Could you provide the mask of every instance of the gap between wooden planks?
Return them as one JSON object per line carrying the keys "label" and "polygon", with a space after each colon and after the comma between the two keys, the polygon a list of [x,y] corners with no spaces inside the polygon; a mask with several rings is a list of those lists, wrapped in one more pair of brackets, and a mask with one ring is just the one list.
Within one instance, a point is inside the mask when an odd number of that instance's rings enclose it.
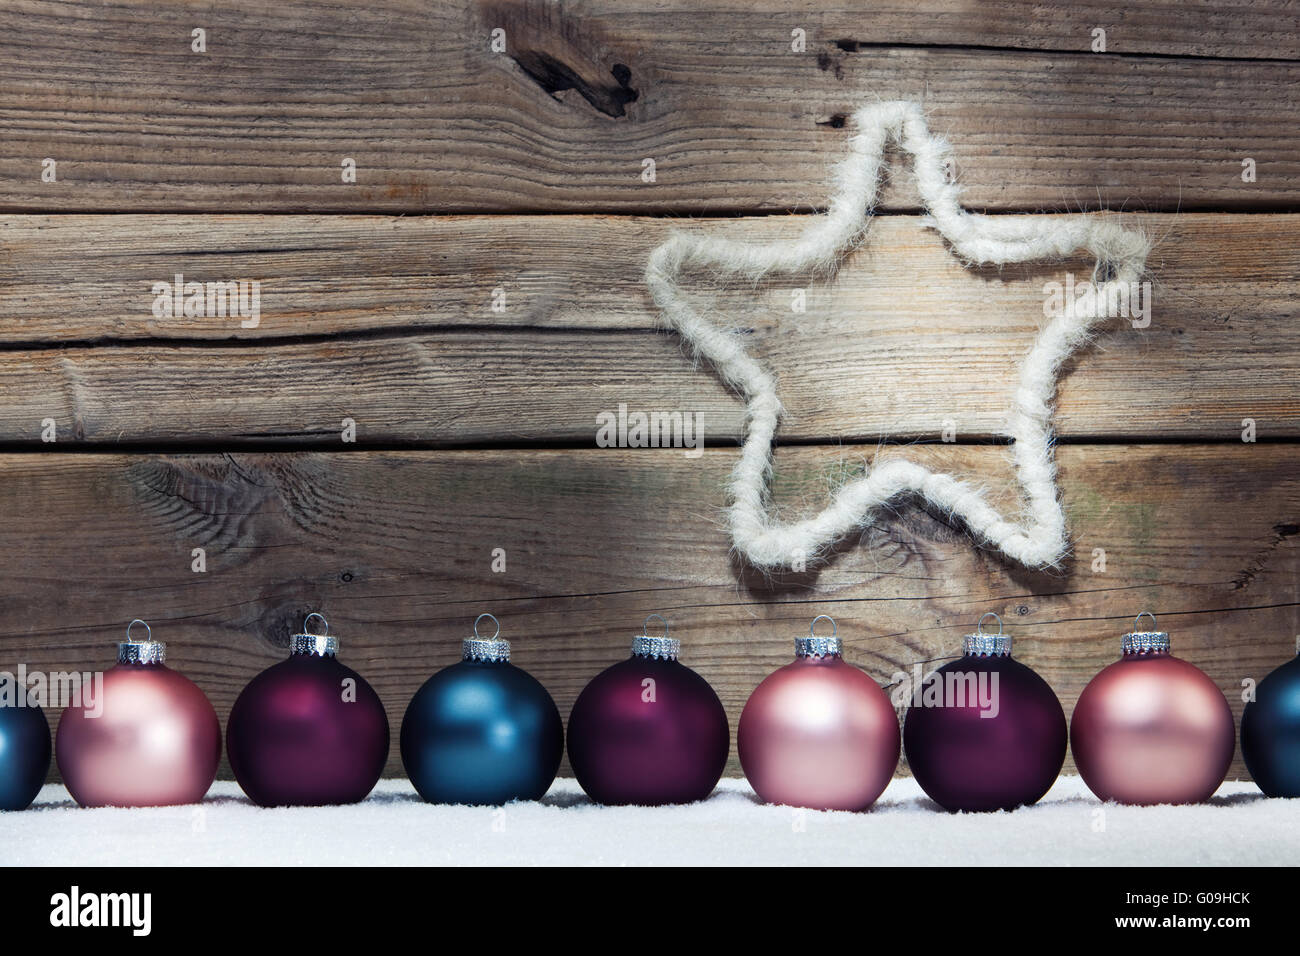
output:
{"label": "gap between wooden planks", "polygon": [[[763,676],[792,657],[791,642],[818,612],[836,616],[851,659],[883,683],[920,661],[930,666],[958,651],[961,637],[985,610],[999,611],[1016,639],[1016,655],[1048,678],[1068,711],[1088,678],[1118,656],[1119,638],[1139,610],[1151,609],[1172,634],[1176,653],[1208,670],[1240,716],[1242,679],[1259,678],[1293,654],[1300,623],[1300,448],[1293,446],[1085,446],[1060,448],[1061,481],[1076,557],[1059,573],[1031,573],[1009,567],[937,519],[908,506],[841,550],[824,571],[763,580],[733,564],[722,520],[723,486],[735,450],[711,450],[695,461],[673,451],[561,450],[178,456],[0,455],[0,553],[13,555],[0,604],[0,667],[83,670],[107,665],[128,620],[146,617],[176,666],[200,683],[224,717],[248,678],[283,656],[286,638],[309,610],[324,610],[342,641],[342,658],[376,684],[396,732],[410,694],[435,670],[455,660],[475,614],[488,609],[499,616],[518,663],[546,683],[565,714],[589,677],[624,656],[646,613],[661,612],[684,641],[683,659],[715,684],[734,725],[745,698]],[[874,455],[874,447],[784,448],[778,455],[775,499],[788,514],[818,505],[832,484]],[[889,451],[984,480],[1000,506],[1014,506],[1014,489],[1003,448],[930,446]],[[506,549],[506,573],[492,573],[492,548]],[[206,573],[190,570],[196,546],[206,549]],[[1098,547],[1106,551],[1105,571],[1093,571]],[[395,747],[387,771],[401,772]]]}
{"label": "gap between wooden planks", "polygon": [[[355,419],[359,442],[427,446],[547,443],[593,445],[598,413],[619,408],[696,412],[704,422],[706,443],[737,440],[742,404],[707,369],[697,368],[674,337],[661,333],[640,275],[645,256],[672,228],[718,230],[769,242],[789,238],[809,217],[770,217],[704,222],[598,217],[428,217],[248,216],[193,218],[189,216],[52,216],[0,217],[0,442],[40,448],[44,420],[55,420],[59,442],[106,446],[294,444],[338,448],[342,418]],[[1087,260],[993,270],[966,270],[917,216],[885,216],[873,221],[866,246],[851,255],[834,281],[805,276],[722,289],[716,307],[748,331],[756,352],[778,372],[787,413],[780,436],[785,441],[936,439],[950,422],[960,442],[999,434],[1019,363],[1043,318],[1045,283],[1091,277]],[[1141,439],[1237,441],[1248,417],[1262,440],[1300,437],[1300,331],[1293,317],[1300,288],[1300,217],[1284,215],[1160,214],[1124,217],[1153,237],[1151,327],[1116,319],[1096,347],[1083,350],[1062,382],[1056,426],[1062,440]],[[262,291],[258,328],[243,330],[237,317],[154,319],[152,286],[179,273],[188,281],[257,280]],[[791,311],[797,289],[804,289],[806,313]],[[499,289],[505,311],[492,310]]]}
{"label": "gap between wooden planks", "polygon": [[[1068,8],[1010,1],[957,12],[931,0],[921,8],[730,2],[704,10],[680,0],[637,12],[615,3],[498,2],[433,4],[400,0],[362,5],[326,0],[267,5],[246,0],[200,11],[185,1],[144,4],[18,2],[0,11],[0,209],[114,211],[732,211],[786,210],[821,203],[828,168],[845,150],[847,116],[867,100],[913,98],[926,103],[934,130],[953,140],[958,173],[977,207],[1026,210],[1111,206],[1144,209],[1259,209],[1300,202],[1300,72],[1297,15],[1292,5],[1071,4]],[[916,208],[916,195],[906,180],[883,197],[886,209]],[[190,52],[194,28],[207,30],[206,52]],[[45,158],[57,160],[57,183],[40,178]],[[1091,52],[1096,28],[1107,29],[1106,53]],[[1240,180],[1245,158],[1257,162],[1256,182]],[[343,183],[344,158],[357,165],[356,183]],[[493,29],[505,30],[504,52],[490,49]],[[803,52],[791,50],[793,28],[806,31]],[[656,162],[653,185],[641,180],[646,158]]]}

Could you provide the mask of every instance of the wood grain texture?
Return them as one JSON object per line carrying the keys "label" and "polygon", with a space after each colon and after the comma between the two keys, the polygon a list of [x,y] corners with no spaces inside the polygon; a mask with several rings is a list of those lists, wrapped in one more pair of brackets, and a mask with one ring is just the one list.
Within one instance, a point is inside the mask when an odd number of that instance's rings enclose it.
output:
{"label": "wood grain texture", "polygon": [[[791,236],[808,221],[802,216],[687,223],[601,217],[224,217],[144,216],[10,216],[0,229],[0,441],[40,444],[43,420],[55,419],[59,441],[95,444],[337,444],[344,417],[357,421],[358,442],[422,446],[542,442],[594,444],[596,414],[619,407],[699,413],[709,442],[738,439],[743,406],[707,369],[697,369],[675,338],[660,332],[640,274],[646,255],[672,228],[715,229],[768,242]],[[966,270],[915,216],[876,219],[865,248],[852,255],[834,281],[798,276],[757,287],[736,283],[717,292],[715,307],[747,330],[756,352],[778,371],[788,413],[781,435],[786,441],[936,439],[951,420],[961,441],[999,434],[1018,363],[1043,319],[1044,283],[1091,276],[1088,262]],[[1152,236],[1153,317],[1146,330],[1117,319],[1096,347],[1082,353],[1062,383],[1057,427],[1063,439],[1128,438],[1237,440],[1245,417],[1254,419],[1261,439],[1300,437],[1300,328],[1294,319],[1300,272],[1296,216],[1185,214],[1126,217]],[[180,273],[193,282],[256,279],[262,286],[260,325],[244,330],[236,318],[153,318],[151,286]],[[794,289],[806,289],[806,313],[792,313]],[[490,308],[497,289],[504,293],[505,311]],[[699,295],[711,294],[709,277],[701,276]]]}
{"label": "wood grain texture", "polygon": [[[791,641],[818,612],[836,616],[851,660],[885,683],[918,661],[930,666],[954,654],[961,637],[984,610],[1002,613],[1017,640],[1016,654],[1050,680],[1068,711],[1087,680],[1118,655],[1118,639],[1138,610],[1152,608],[1173,636],[1177,653],[1207,670],[1241,714],[1240,681],[1261,676],[1292,654],[1300,623],[1300,449],[1260,447],[1092,446],[1062,448],[1062,486],[1077,558],[1058,574],[1033,574],[1009,568],[930,515],[909,506],[843,548],[824,570],[765,580],[733,564],[721,520],[722,484],[735,452],[712,450],[694,462],[675,452],[569,451],[234,455],[0,455],[0,553],[24,556],[10,565],[0,607],[0,669],[79,670],[106,665],[127,621],[146,617],[177,667],[200,683],[224,717],[250,677],[282,656],[288,634],[310,609],[322,609],[342,641],[342,658],[375,683],[396,731],[408,699],[429,673],[453,661],[476,613],[495,611],[521,665],[543,680],[566,715],[584,681],[622,657],[646,613],[664,613],[684,642],[683,658],[715,685],[733,721],[757,681],[790,658]],[[776,500],[790,512],[812,507],[874,448],[787,448],[779,454]],[[1014,499],[1005,455],[997,448],[929,447],[906,450],[929,464],[983,476],[1000,504]],[[194,547],[206,548],[207,573],[190,570]],[[506,550],[506,573],[492,573],[492,548]],[[1092,571],[1095,548],[1106,550],[1105,573]],[[401,772],[395,748],[387,772]]]}
{"label": "wood grain texture", "polygon": [[[200,9],[182,0],[145,4],[28,2],[0,9],[0,209],[27,211],[740,211],[805,209],[822,200],[827,167],[845,151],[844,117],[875,99],[916,98],[926,104],[934,130],[949,137],[970,202],[987,208],[1259,209],[1300,199],[1300,72],[1293,5],[1163,4],[1138,12],[1123,4],[1056,7],[1011,2],[939,12],[939,5],[815,11],[813,4],[729,2],[699,10],[688,0],[648,5],[635,12],[618,3],[556,4],[540,1],[432,4],[399,0],[359,6],[343,0],[301,0],[269,7],[248,0]],[[904,182],[885,191],[885,209],[915,209],[916,192]],[[1108,53],[1089,53],[1093,26],[1108,28]],[[346,156],[358,163],[357,183],[343,184],[339,166]],[[190,31],[207,29],[207,53],[190,52]],[[58,182],[39,178],[45,157],[58,160]],[[1257,182],[1241,182],[1241,160],[1258,162]],[[791,52],[791,29],[807,31],[806,51]],[[506,30],[506,52],[491,52],[490,33]],[[656,160],[656,182],[641,181],[645,158]]]}
{"label": "wood grain texture", "polygon": [[[574,216],[118,215],[0,215],[0,347],[125,343],[143,340],[190,342],[338,337],[473,328],[645,331],[658,324],[644,285],[643,268],[650,251],[674,232],[701,232],[757,242],[789,241],[813,222],[806,216],[688,219],[583,215]],[[737,281],[716,288],[712,276],[695,276],[694,287],[717,296],[716,307],[761,339],[783,326],[817,338],[831,321],[851,335],[855,327],[929,333],[940,328],[988,326],[980,312],[1042,318],[1043,284],[1072,272],[1080,282],[1092,275],[1088,259],[986,270],[965,268],[920,216],[893,215],[874,218],[862,246],[847,257],[833,281],[812,275],[783,277],[759,286]],[[1159,304],[1153,335],[1170,321],[1202,313],[1215,320],[1217,339],[1231,338],[1238,322],[1268,336],[1287,335],[1300,289],[1300,217],[1294,214],[1116,214],[1113,219],[1149,235],[1154,247],[1148,263]],[[154,282],[172,282],[177,272],[188,281],[258,280],[261,290],[261,323],[254,329],[227,317],[152,315]],[[805,289],[807,314],[793,314],[791,291]],[[504,310],[492,310],[493,293],[504,292]]]}

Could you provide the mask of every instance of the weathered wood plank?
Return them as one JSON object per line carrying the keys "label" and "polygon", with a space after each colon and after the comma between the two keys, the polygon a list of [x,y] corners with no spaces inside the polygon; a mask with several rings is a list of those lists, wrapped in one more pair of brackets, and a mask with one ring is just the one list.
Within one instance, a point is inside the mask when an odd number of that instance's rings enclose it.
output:
{"label": "weathered wood plank", "polygon": [[[696,369],[675,338],[659,334],[640,272],[647,253],[672,228],[717,229],[770,241],[793,234],[807,221],[799,216],[674,225],[660,220],[589,217],[213,217],[197,230],[187,217],[55,216],[9,217],[0,222],[0,432],[0,441],[40,443],[44,420],[55,419],[59,441],[203,444],[336,441],[346,416],[358,422],[358,443],[594,442],[596,414],[624,403],[635,409],[697,412],[710,442],[736,439],[742,406],[708,371]],[[797,276],[755,289],[741,282],[721,291],[715,306],[750,331],[756,352],[779,372],[788,413],[782,436],[791,440],[935,439],[950,421],[961,440],[997,434],[1019,361],[1043,318],[1045,282],[1089,278],[1089,263],[967,271],[915,217],[889,216],[874,222],[869,242],[831,283]],[[1250,417],[1262,438],[1300,436],[1300,331],[1293,306],[1300,291],[1298,216],[1181,214],[1130,217],[1157,241],[1152,258],[1154,297],[1149,329],[1118,319],[1098,347],[1083,354],[1062,383],[1058,428],[1062,437],[1234,439]],[[193,281],[256,280],[262,285],[260,324],[244,330],[238,318],[154,318],[152,286],[179,273]],[[806,313],[792,312],[794,288],[806,288]],[[497,289],[504,292],[504,312],[491,309]]]}
{"label": "weathered wood plank", "polygon": [[[1053,7],[1013,2],[959,12],[893,7],[815,12],[812,5],[728,3],[698,11],[686,0],[630,11],[621,4],[346,2],[313,0],[267,6],[247,0],[201,10],[170,0],[156,4],[10,3],[0,13],[0,209],[166,211],[619,211],[786,210],[823,202],[827,165],[845,151],[844,117],[865,101],[906,97],[925,101],[935,130],[949,136],[971,202],[993,208],[1263,208],[1300,198],[1300,73],[1293,6],[1161,5],[1139,12],[1124,5]],[[906,184],[886,191],[886,208],[915,208],[915,192]],[[1097,26],[1108,29],[1108,54],[1088,52]],[[1242,183],[1240,163],[1249,156],[1259,164],[1257,182]],[[1251,57],[1239,60],[1140,55],[1146,52]],[[206,53],[190,52],[194,28],[207,30]],[[791,52],[793,28],[807,30],[806,51]],[[491,30],[506,30],[506,52],[490,50]],[[357,161],[357,183],[343,183],[343,159]],[[57,160],[58,182],[40,178],[45,158]],[[646,157],[656,162],[655,184],[641,181]],[[983,50],[989,44],[1062,49]]]}
{"label": "weathered wood plank", "polygon": [[[786,241],[810,225],[807,217],[757,217],[709,220],[595,216],[454,216],[244,215],[230,216],[54,214],[0,216],[0,346],[126,342],[140,339],[251,340],[475,327],[644,330],[656,327],[642,275],[649,252],[673,231],[698,231],[761,242]],[[743,282],[712,290],[719,309],[761,337],[784,325],[815,339],[833,318],[837,337],[869,329],[925,333],[961,324],[969,331],[987,324],[969,317],[979,312],[1041,317],[1044,283],[1072,271],[1080,282],[1091,275],[1086,259],[1034,268],[1009,267],[998,270],[966,270],[918,216],[898,215],[873,219],[864,247],[847,258],[833,282],[791,275],[758,288]],[[1216,319],[1216,342],[1242,331],[1233,319],[1277,343],[1292,331],[1294,303],[1300,295],[1300,215],[1183,214],[1124,214],[1119,221],[1148,233],[1155,246],[1149,262],[1159,306],[1151,334],[1202,312]],[[191,282],[258,281],[261,321],[249,329],[230,315],[154,316],[154,283],[173,283],[176,272]],[[806,315],[793,315],[791,291],[805,288]],[[504,294],[501,310],[493,307],[496,290]]]}
{"label": "weathered wood plank", "polygon": [[[782,5],[790,18],[812,17],[819,35],[843,35],[836,45],[849,48],[890,43],[985,46],[1066,51],[1091,50],[1096,28],[1106,30],[1107,50],[1124,54],[1147,53],[1254,59],[1300,57],[1300,15],[1292,2],[1195,3],[1157,2],[1119,4],[1108,1],[1047,5],[1029,0],[982,0],[978,4],[960,5],[933,0],[874,3],[867,7],[848,5],[843,10],[817,0]],[[675,14],[662,28],[698,29],[698,16]],[[710,12],[723,10],[752,15],[755,5],[740,0],[734,4],[709,3]]]}
{"label": "weathered wood plank", "polygon": [[[323,609],[343,641],[343,657],[375,683],[397,728],[407,700],[426,675],[455,659],[472,617],[484,609],[498,614],[518,660],[548,686],[565,714],[588,677],[622,656],[645,614],[663,612],[685,643],[684,658],[715,684],[734,723],[750,689],[790,655],[790,642],[817,612],[836,616],[851,659],[879,679],[952,654],[965,630],[987,609],[1002,613],[1017,640],[1016,654],[1050,680],[1068,710],[1088,678],[1117,655],[1118,638],[1138,609],[1151,608],[1172,633],[1178,653],[1209,671],[1240,714],[1240,680],[1262,675],[1292,654],[1300,623],[1300,449],[1290,446],[1086,446],[1061,448],[1062,484],[1077,557],[1057,575],[1012,570],[939,520],[909,507],[849,545],[822,571],[766,580],[733,565],[721,519],[722,483],[736,453],[717,449],[694,461],[674,452],[558,451],[196,456],[0,455],[0,553],[11,556],[0,601],[0,668],[83,669],[105,663],[127,620],[146,617],[178,667],[202,684],[224,718],[243,683],[280,656],[288,633],[309,609]],[[784,449],[779,455],[777,501],[793,512],[816,505],[828,485],[875,451],[865,447]],[[997,448],[927,446],[906,451],[934,465],[986,477],[991,493],[1005,505],[1014,498],[1005,454]],[[206,573],[191,571],[195,547],[206,548]],[[506,549],[505,573],[492,571],[493,548]],[[1096,548],[1106,550],[1105,572],[1093,571]],[[400,772],[395,749],[388,772]]]}

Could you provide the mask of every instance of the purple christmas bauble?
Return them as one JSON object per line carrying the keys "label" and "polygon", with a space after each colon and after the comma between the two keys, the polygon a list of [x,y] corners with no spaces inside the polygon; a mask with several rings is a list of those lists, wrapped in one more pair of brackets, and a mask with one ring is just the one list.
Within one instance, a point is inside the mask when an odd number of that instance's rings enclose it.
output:
{"label": "purple christmas bauble", "polygon": [[1009,810],[1038,801],[1050,788],[1061,770],[1067,747],[1067,727],[1063,709],[1051,688],[1039,675],[1010,656],[1010,636],[980,633],[966,637],[964,657],[943,666],[914,689],[903,730],[903,744],[909,769],[928,796],[948,811],[980,811]]}
{"label": "purple christmas bauble", "polygon": [[334,637],[304,633],[292,636],[290,658],[263,671],[248,684],[234,704],[227,727],[227,749],[235,778],[249,798],[261,806],[318,806],[360,802],[370,793],[382,773],[389,751],[389,725],[379,696],[359,674],[337,661],[338,641]]}
{"label": "purple christmas bauble", "polygon": [[649,806],[693,802],[709,797],[721,776],[729,753],[730,731],[724,707],[707,681],[678,661],[679,642],[667,637],[635,637],[632,657],[601,672],[585,687],[575,703],[569,719],[567,743],[570,762],[580,786],[594,800],[603,804]]}

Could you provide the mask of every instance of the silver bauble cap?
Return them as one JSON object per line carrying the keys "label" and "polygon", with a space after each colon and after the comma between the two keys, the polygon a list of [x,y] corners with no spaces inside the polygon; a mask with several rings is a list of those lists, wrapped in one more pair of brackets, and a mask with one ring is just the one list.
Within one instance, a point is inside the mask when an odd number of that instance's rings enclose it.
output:
{"label": "silver bauble cap", "polygon": [[[842,644],[837,635],[837,623],[828,615],[818,615],[812,622],[809,629],[809,635],[796,637],[794,641],[795,654],[797,658],[839,656],[842,652]],[[819,636],[815,634],[815,625],[822,620],[830,621],[833,629],[831,636]]]}
{"label": "silver bauble cap", "polygon": [[[154,641],[151,636],[151,629],[147,623],[140,619],[135,619],[127,627],[127,640],[118,644],[117,660],[119,664],[136,664],[145,665],[166,663],[166,646],[164,642]],[[143,625],[148,636],[143,639],[131,639],[131,629],[138,624]]]}
{"label": "silver bauble cap", "polygon": [[[677,661],[680,653],[680,640],[668,637],[668,624],[665,618],[657,614],[651,614],[644,621],[642,634],[634,637],[631,652],[633,656],[673,661]],[[646,633],[646,627],[651,619],[658,619],[664,623],[664,633],[659,636],[651,636]]]}
{"label": "silver bauble cap", "polygon": [[[478,615],[474,623],[474,637],[464,639],[462,644],[463,660],[469,660],[485,662],[510,662],[510,642],[498,638],[500,630],[499,621],[490,612]],[[485,619],[490,619],[496,628],[492,637],[482,637],[479,632],[479,624]]]}
{"label": "silver bauble cap", "polygon": [[[1168,632],[1153,630],[1135,630],[1122,636],[1122,652],[1124,656],[1139,654],[1152,654],[1169,653],[1171,644]],[[1143,616],[1149,617],[1155,626],[1156,620],[1151,612],[1143,611],[1135,620],[1135,624],[1139,625]]]}
{"label": "silver bauble cap", "polygon": [[[976,633],[965,635],[963,642],[963,653],[967,656],[1010,656],[1012,645],[1011,635],[1003,633],[1001,617],[993,612],[986,612],[979,620]],[[997,620],[999,629],[997,633],[987,633],[983,631],[983,623],[989,616]]]}
{"label": "silver bauble cap", "polygon": [[[290,654],[295,655],[336,656],[339,649],[339,640],[335,637],[328,634],[328,623],[324,616],[317,612],[313,612],[304,619],[302,632],[291,636],[290,645]],[[312,618],[318,618],[324,626],[324,632],[316,634],[308,632],[308,626]]]}

